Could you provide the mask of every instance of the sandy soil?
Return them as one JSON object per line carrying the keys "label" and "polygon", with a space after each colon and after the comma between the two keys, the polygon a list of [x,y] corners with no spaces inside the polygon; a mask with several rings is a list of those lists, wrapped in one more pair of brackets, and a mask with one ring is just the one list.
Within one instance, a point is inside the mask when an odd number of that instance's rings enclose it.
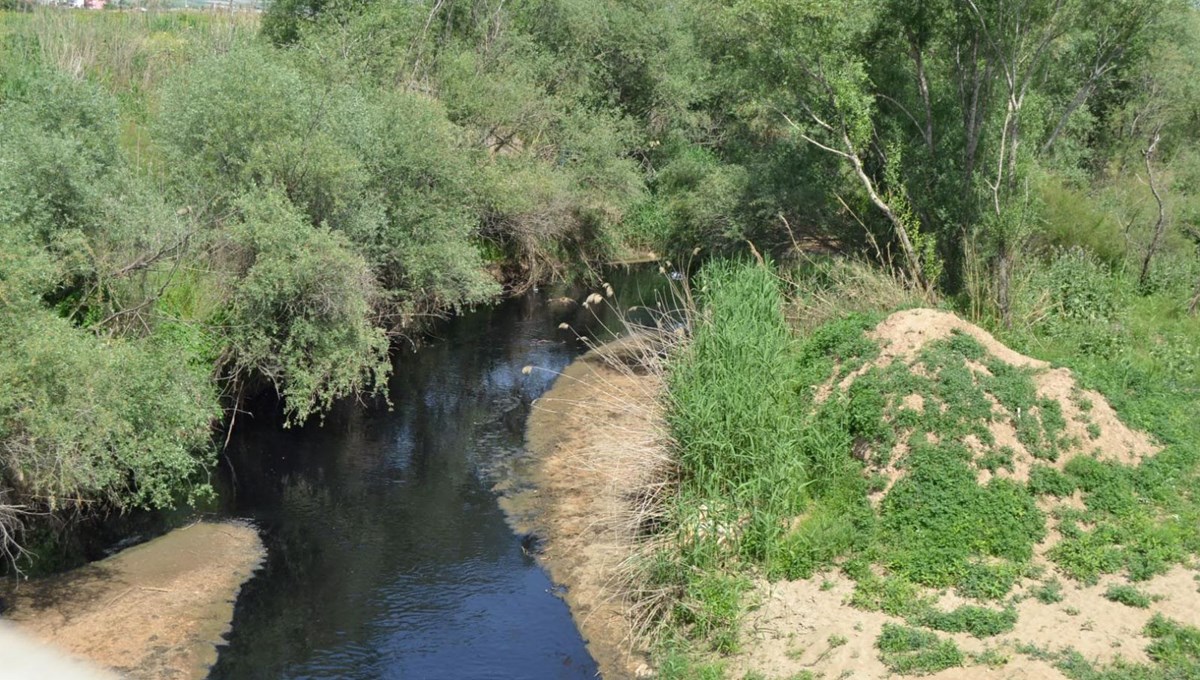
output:
{"label": "sandy soil", "polygon": [[[939,634],[954,640],[965,653],[977,654],[994,649],[1009,661],[999,669],[975,666],[947,670],[929,677],[942,679],[961,678],[1041,678],[1066,679],[1053,665],[1017,653],[1018,646],[1031,644],[1055,652],[1071,647],[1090,660],[1105,663],[1120,659],[1141,663],[1149,662],[1144,650],[1150,642],[1141,632],[1155,612],[1192,626],[1200,625],[1200,591],[1197,587],[1197,571],[1178,566],[1166,574],[1137,586],[1160,599],[1144,610],[1108,601],[1103,594],[1110,585],[1127,581],[1119,576],[1104,577],[1096,586],[1078,586],[1062,577],[1064,601],[1046,605],[1031,597],[1017,603],[1018,620],[1013,631],[983,641],[966,634]],[[903,623],[901,619],[881,613],[858,610],[847,604],[855,583],[835,572],[804,581],[759,583],[750,599],[756,605],[745,621],[744,651],[730,659],[730,677],[737,678],[750,671],[762,672],[769,678],[784,678],[807,670],[825,678],[883,679],[893,677],[879,660],[874,644],[886,622]],[[947,611],[968,601],[950,593],[942,593],[936,606]],[[830,639],[845,638],[845,644],[832,645]]]}
{"label": "sandy soil", "polygon": [[[530,416],[529,435],[533,490],[509,497],[509,508],[519,525],[547,539],[543,560],[555,581],[567,587],[565,597],[606,679],[649,675],[644,657],[629,651],[630,610],[620,596],[621,562],[634,552],[634,533],[626,519],[646,488],[667,466],[659,401],[660,379],[617,369],[594,353],[570,366]],[[1143,626],[1157,611],[1181,623],[1200,626],[1200,565],[1182,566],[1137,587],[1159,598],[1147,609],[1135,609],[1103,598],[1104,590],[1124,577],[1107,576],[1094,586],[1079,586],[1058,572],[1043,556],[1059,537],[1052,525],[1047,539],[1035,549],[1035,562],[1063,583],[1064,601],[1049,605],[1021,595],[1039,582],[1027,580],[1018,586],[1018,622],[1012,632],[986,640],[949,635],[969,655],[992,650],[1008,662],[996,669],[975,665],[929,676],[942,680],[954,678],[1064,678],[1053,666],[1015,651],[1028,643],[1054,652],[1071,647],[1093,661],[1146,661]],[[885,623],[900,620],[882,613],[860,611],[847,604],[855,584],[835,572],[804,581],[759,583],[747,598],[750,610],[745,621],[742,652],[726,659],[730,679],[754,672],[781,679],[807,670],[822,678],[891,678],[873,646]],[[890,316],[872,334],[882,347],[878,363],[913,361],[925,343],[949,336],[955,328],[974,337],[994,356],[1013,365],[1034,369],[1038,395],[1059,401],[1068,424],[1067,435],[1082,441],[1061,454],[1058,467],[1075,455],[1091,455],[1132,465],[1159,449],[1147,434],[1127,428],[1100,394],[1080,389],[1069,372],[1020,354],[1000,344],[991,335],[949,313],[933,310],[910,310]],[[1019,445],[1010,419],[997,412],[992,430],[998,442],[1017,449],[1015,477],[1025,477],[1034,459]],[[945,610],[963,603],[954,593],[931,593]],[[939,408],[912,395],[902,400],[911,408]],[[839,384],[825,386],[825,394],[849,387],[856,374]],[[1082,504],[1077,496],[1043,503]],[[1085,430],[1090,423],[1100,430],[1094,437]],[[1085,400],[1093,405],[1084,413],[1078,405]],[[902,468],[885,471],[901,476]]]}
{"label": "sandy soil", "polygon": [[631,524],[639,492],[662,476],[661,467],[666,461],[662,444],[662,420],[657,398],[661,383],[656,377],[636,374],[616,355],[647,350],[637,340],[612,343],[577,360],[562,373],[551,391],[535,403],[527,428],[527,450],[532,464],[525,473],[533,488],[504,496],[502,503],[519,530],[545,538],[540,558],[555,582],[565,586],[564,597],[604,677],[611,680],[650,674],[644,657],[630,649],[630,610],[621,594],[622,564],[631,555],[635,527]]}
{"label": "sandy soil", "polygon": [[237,593],[265,556],[256,530],[242,523],[203,523],[192,525],[68,573],[18,584],[6,598],[13,604],[6,617],[22,631],[53,646],[129,678],[181,679],[205,677],[217,654],[216,648],[229,628]]}

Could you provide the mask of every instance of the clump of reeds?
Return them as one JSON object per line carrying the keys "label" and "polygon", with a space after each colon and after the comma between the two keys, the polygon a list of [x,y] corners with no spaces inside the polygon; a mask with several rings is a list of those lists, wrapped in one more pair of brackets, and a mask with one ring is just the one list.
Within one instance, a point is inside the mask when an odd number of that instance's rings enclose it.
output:
{"label": "clump of reeds", "polygon": [[[600,466],[618,488],[620,501],[594,519],[628,545],[628,557],[609,579],[610,596],[626,611],[631,642],[644,648],[682,632],[728,652],[736,646],[747,563],[773,568],[806,548],[790,545],[788,535],[797,518],[812,508],[811,488],[828,488],[828,476],[842,473],[826,460],[846,458],[842,438],[813,427],[811,406],[802,396],[796,339],[785,313],[787,284],[768,262],[713,262],[702,270],[695,290],[686,279],[677,279],[663,266],[671,297],[655,306],[648,322],[635,323],[630,309],[620,316],[622,339],[593,348],[592,361],[601,361],[606,371],[593,376],[588,405],[596,415],[587,446],[576,452],[573,464],[590,470]],[[584,302],[590,307],[614,303],[607,294],[592,293]]]}

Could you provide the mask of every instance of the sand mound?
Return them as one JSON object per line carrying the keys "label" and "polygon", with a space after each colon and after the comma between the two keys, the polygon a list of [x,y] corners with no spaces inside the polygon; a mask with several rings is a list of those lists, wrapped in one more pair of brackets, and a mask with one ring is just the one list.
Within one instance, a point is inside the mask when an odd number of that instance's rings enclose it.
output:
{"label": "sand mound", "polygon": [[[1027,482],[1034,465],[1048,465],[1061,470],[1077,455],[1133,466],[1160,449],[1148,436],[1125,425],[1100,393],[1080,388],[1070,371],[1012,351],[983,330],[945,311],[914,309],[892,314],[867,335],[879,345],[878,355],[864,365],[836,376],[816,391],[819,402],[849,392],[854,384],[874,369],[882,370],[900,364],[920,379],[939,383],[943,378],[927,350],[958,335],[968,336],[984,349],[986,357],[959,359],[991,407],[984,420],[988,437],[969,433],[963,440],[974,455],[980,484],[997,475]],[[1066,678],[1054,665],[1018,652],[1025,647],[1073,648],[1089,660],[1106,663],[1119,659],[1136,663],[1148,662],[1145,650],[1150,641],[1142,630],[1156,612],[1188,625],[1200,625],[1200,594],[1194,585],[1200,578],[1194,569],[1180,566],[1139,586],[1157,599],[1147,609],[1134,609],[1104,598],[1108,586],[1127,583],[1122,576],[1106,576],[1092,587],[1072,582],[1044,557],[1060,536],[1051,517],[1048,536],[1035,550],[1034,564],[1064,583],[1063,600],[1046,604],[1028,594],[1040,582],[1023,578],[1013,596],[1018,617],[1014,630],[982,641],[965,634],[944,634],[969,655],[989,653],[1008,661],[996,669],[977,664],[936,673],[933,678]],[[745,650],[729,660],[732,678],[756,671],[770,677],[786,677],[808,671],[821,678],[894,678],[880,660],[874,645],[885,623],[905,623],[901,618],[855,608],[848,604],[856,584],[833,571],[802,581],[756,584],[755,605],[747,618]],[[1039,405],[1026,412],[1013,412],[994,394],[993,369],[1003,368],[997,361],[1024,374],[1031,383]],[[901,431],[887,455],[864,458],[888,478],[889,485],[874,497],[877,502],[906,471],[904,464],[914,427]],[[952,406],[927,393],[890,393],[884,413],[895,423],[901,410],[945,414]],[[1040,424],[1051,403],[1057,406],[1062,421],[1045,447],[1028,447],[1019,432],[1023,420],[1034,416]],[[1079,491],[1066,498],[1044,497],[1038,504],[1044,512],[1062,506],[1082,508]],[[968,602],[953,592],[928,592],[944,612]],[[990,470],[981,460],[1004,450],[1012,452],[1006,466]],[[938,436],[926,434],[935,444]]]}
{"label": "sand mound", "polygon": [[[566,586],[565,597],[606,679],[650,675],[644,658],[630,651],[631,609],[618,595],[622,564],[634,551],[637,530],[626,521],[653,480],[663,478],[669,465],[660,403],[661,377],[635,373],[620,353],[638,351],[637,340],[614,344],[573,364],[536,406],[529,423],[530,491],[511,495],[504,501],[519,527],[546,537],[545,563],[555,581]],[[884,413],[954,414],[958,405],[946,403],[936,367],[926,364],[928,348],[961,335],[969,337],[983,349],[976,358],[958,359],[958,372],[982,394],[985,431],[966,436],[964,443],[974,452],[981,484],[998,475],[1025,481],[1036,464],[1063,468],[1072,458],[1085,455],[1132,466],[1159,449],[1149,436],[1125,426],[1101,394],[1078,387],[1070,372],[1010,350],[984,331],[946,312],[918,308],[892,315],[869,334],[880,350],[866,365],[848,369],[817,390],[819,401],[845,394],[872,369],[904,368],[931,386],[926,393],[889,392]],[[983,641],[964,634],[943,634],[974,658],[985,654],[1008,661],[995,668],[976,662],[929,676],[935,678],[1065,678],[1050,662],[1020,652],[1030,644],[1057,650],[1070,646],[1092,661],[1146,661],[1144,625],[1157,612],[1188,625],[1200,625],[1200,594],[1194,567],[1181,566],[1138,586],[1156,598],[1149,608],[1135,610],[1104,598],[1107,586],[1126,582],[1122,576],[1106,576],[1090,587],[1067,580],[1043,555],[1059,536],[1050,524],[1050,536],[1035,551],[1034,565],[1044,568],[1044,578],[1063,581],[1063,601],[1047,604],[1029,595],[1043,581],[1023,578],[1012,595],[1019,617],[1015,630]],[[824,678],[890,678],[875,646],[885,623],[904,623],[903,619],[850,606],[855,584],[835,570],[804,581],[758,582],[748,598],[741,651],[723,659],[729,677],[785,678],[807,673]],[[1035,394],[1038,406],[1019,414],[1006,407],[991,371],[1005,372],[1017,368],[1015,379]],[[876,467],[893,481],[905,474],[904,460],[914,428],[910,426]],[[1041,408],[1059,412],[1052,443],[1029,447],[1029,419],[1050,420]],[[963,601],[953,592],[927,592],[947,611]],[[1004,450],[1012,452],[1006,467],[985,466],[983,457]],[[1043,511],[1054,505],[1081,506],[1079,492],[1068,498],[1040,500]]]}
{"label": "sand mound", "polygon": [[938,310],[921,308],[901,311],[891,315],[877,326],[868,336],[880,343],[881,354],[878,365],[886,365],[898,359],[911,363],[919,351],[935,340],[947,339],[956,331],[969,335],[977,341],[991,354],[1011,365],[1034,368],[1046,368],[1050,364],[1017,353],[996,340],[991,334],[949,312]]}
{"label": "sand mound", "polygon": [[[986,426],[991,442],[983,442],[979,436],[970,435],[964,439],[979,460],[990,453],[1011,450],[1011,461],[997,469],[979,468],[979,481],[985,484],[993,475],[1026,482],[1033,466],[1041,463],[1061,470],[1076,456],[1083,455],[1132,466],[1160,449],[1147,434],[1132,429],[1122,422],[1105,398],[1098,392],[1081,388],[1067,368],[1053,368],[1046,362],[1020,354],[999,342],[989,333],[951,313],[932,309],[910,309],[892,314],[867,335],[880,346],[877,358],[818,389],[817,399],[823,401],[839,391],[844,392],[871,369],[884,369],[901,362],[915,374],[936,380],[922,362],[925,351],[939,341],[949,340],[960,334],[969,337],[985,350],[987,357],[1029,373],[1039,402],[1054,402],[1062,418],[1062,428],[1053,432],[1053,456],[1033,451],[1019,433],[1023,418],[1043,419],[1042,409],[1035,405],[1028,412],[1007,410],[985,384],[982,391],[992,407]],[[908,433],[904,433],[879,468],[892,485],[903,473],[900,464],[908,450]],[[921,413],[933,407],[945,411],[946,405],[921,394],[889,395],[893,409],[906,409]],[[979,361],[968,359],[962,363],[970,370],[977,385],[993,375],[990,369]]]}

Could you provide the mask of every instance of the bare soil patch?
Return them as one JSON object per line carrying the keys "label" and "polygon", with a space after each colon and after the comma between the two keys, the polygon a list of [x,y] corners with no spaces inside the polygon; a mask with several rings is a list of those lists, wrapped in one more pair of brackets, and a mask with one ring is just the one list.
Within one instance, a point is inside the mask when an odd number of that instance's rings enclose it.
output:
{"label": "bare soil patch", "polygon": [[[1071,647],[1093,662],[1108,663],[1118,658],[1137,663],[1149,662],[1144,650],[1150,642],[1142,630],[1156,612],[1187,625],[1200,625],[1200,598],[1194,569],[1179,567],[1138,586],[1159,599],[1143,610],[1107,600],[1103,595],[1110,585],[1128,582],[1123,577],[1107,576],[1094,586],[1080,586],[1064,579],[1063,601],[1047,605],[1029,596],[1017,602],[1018,621],[1013,631],[983,641],[966,634],[946,634],[965,652],[976,655],[992,649],[1008,662],[999,667],[975,666],[950,669],[927,677],[943,679],[960,678],[1039,678],[1063,680],[1067,677],[1049,663],[1017,652],[1022,646],[1031,645],[1055,652]],[[862,611],[849,605],[854,582],[835,572],[802,581],[759,582],[750,598],[755,604],[744,625],[746,638],[743,651],[728,660],[731,679],[754,671],[771,678],[786,678],[808,670],[819,677],[876,680],[894,677],[880,661],[874,645],[885,623],[905,623],[902,619],[879,612]],[[968,602],[952,593],[942,593],[937,606],[945,611]]]}
{"label": "bare soil patch", "polygon": [[24,632],[69,653],[130,678],[178,679],[205,678],[231,621],[234,602],[243,583],[248,580],[265,556],[257,531],[246,524],[201,522],[175,531],[102,560],[64,574],[18,584],[8,596],[13,605],[7,617]]}

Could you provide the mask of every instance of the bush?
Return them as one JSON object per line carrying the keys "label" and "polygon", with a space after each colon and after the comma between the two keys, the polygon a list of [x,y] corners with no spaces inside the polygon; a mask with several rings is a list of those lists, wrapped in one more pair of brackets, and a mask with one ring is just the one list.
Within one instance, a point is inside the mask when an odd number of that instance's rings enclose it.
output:
{"label": "bush", "polygon": [[882,661],[892,672],[900,674],[928,674],[963,665],[966,658],[952,640],[940,640],[934,633],[891,623],[885,623],[881,634],[876,643]]}
{"label": "bush", "polygon": [[200,59],[187,72],[178,74],[165,85],[155,132],[163,145],[176,190],[199,211],[203,206],[208,214],[219,218],[248,187],[282,188],[294,204],[303,209],[311,224],[335,227],[352,220],[362,194],[364,179],[356,158],[329,135],[336,95],[320,91],[281,55],[256,46],[239,46],[229,53]]}
{"label": "bush", "polygon": [[324,227],[311,227],[299,212],[278,192],[251,193],[237,202],[242,219],[232,232],[248,266],[239,276],[229,308],[226,340],[233,371],[244,377],[266,376],[283,397],[290,422],[302,422],[312,414],[326,411],[338,397],[383,387],[390,370],[387,335],[372,323],[372,301],[377,292],[367,263],[350,249],[345,237]]}
{"label": "bush", "polygon": [[1035,465],[1030,471],[1029,488],[1032,493],[1039,495],[1050,495],[1058,497],[1070,496],[1075,491],[1075,484],[1065,475],[1055,468],[1045,465]]}
{"label": "bush", "polygon": [[109,176],[121,167],[121,159],[116,144],[115,107],[110,99],[97,89],[49,72],[40,72],[22,97],[9,100],[0,107],[0,226],[7,229],[18,228],[41,245],[53,248],[70,248],[67,242],[96,236],[102,227],[104,202],[115,187]]}
{"label": "bush", "polygon": [[0,336],[10,339],[0,346],[0,379],[6,387],[0,397],[0,458],[4,475],[24,496],[37,498],[51,510],[83,506],[100,500],[110,507],[170,508],[190,489],[189,497],[207,489],[204,471],[211,462],[210,424],[222,414],[206,371],[187,366],[169,348],[98,337],[30,304],[0,310]]}
{"label": "bush", "polygon": [[670,242],[675,249],[686,252],[697,246],[720,248],[743,238],[743,226],[738,217],[738,209],[748,182],[747,172],[739,166],[723,164],[709,152],[698,148],[688,148],[678,154],[657,175],[654,185],[656,198],[664,204],[674,225]]}
{"label": "bush", "polygon": [[990,637],[1012,630],[1017,620],[1016,609],[1008,608],[999,611],[972,605],[963,605],[950,612],[942,612],[931,609],[916,617],[915,622],[923,626],[946,632],[957,633],[968,633],[977,638]]}
{"label": "bush", "polygon": [[1153,601],[1151,597],[1134,587],[1127,585],[1112,585],[1105,592],[1105,598],[1111,601],[1123,604],[1127,606],[1138,608],[1148,608]]}
{"label": "bush", "polygon": [[476,185],[482,178],[463,142],[464,131],[450,123],[438,103],[409,93],[394,93],[358,103],[336,113],[336,136],[361,164],[368,203],[344,230],[380,276],[390,313],[431,314],[451,307],[456,309],[486,300],[499,293],[495,282],[485,274],[476,239],[482,213]]}

